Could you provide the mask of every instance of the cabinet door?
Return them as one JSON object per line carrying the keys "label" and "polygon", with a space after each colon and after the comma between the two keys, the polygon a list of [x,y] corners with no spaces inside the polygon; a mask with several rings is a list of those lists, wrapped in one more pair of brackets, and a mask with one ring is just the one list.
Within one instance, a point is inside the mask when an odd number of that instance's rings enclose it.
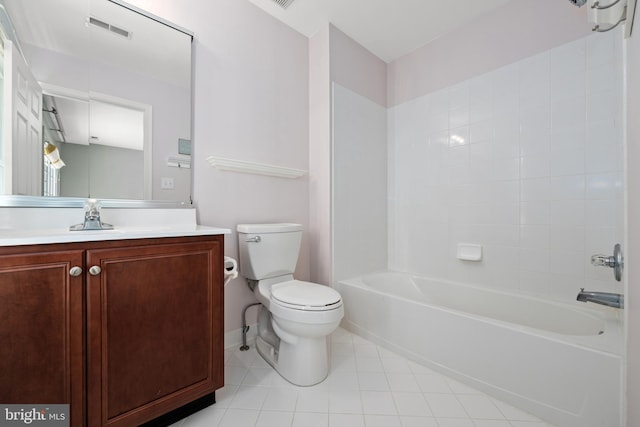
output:
{"label": "cabinet door", "polygon": [[91,250],[87,252],[87,268],[100,267],[100,273],[88,276],[88,412],[89,425],[131,426],[138,425],[212,392],[223,385],[223,305],[222,237],[215,237],[211,241]]}
{"label": "cabinet door", "polygon": [[0,256],[0,402],[22,404],[71,404],[71,426],[81,426],[84,422],[84,358],[83,275],[73,276],[69,273],[72,267],[82,267],[83,251],[57,251],[55,252]]}

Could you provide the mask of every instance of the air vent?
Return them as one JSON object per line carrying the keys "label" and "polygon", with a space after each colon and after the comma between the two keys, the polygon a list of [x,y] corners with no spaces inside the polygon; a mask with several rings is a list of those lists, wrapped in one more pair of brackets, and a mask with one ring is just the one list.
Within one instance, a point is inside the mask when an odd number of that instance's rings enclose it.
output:
{"label": "air vent", "polygon": [[280,6],[284,9],[287,9],[294,0],[272,0],[272,1]]}
{"label": "air vent", "polygon": [[131,39],[131,32],[128,31],[117,26],[113,25],[101,20],[94,17],[89,17],[87,21],[89,24],[107,31],[125,38]]}

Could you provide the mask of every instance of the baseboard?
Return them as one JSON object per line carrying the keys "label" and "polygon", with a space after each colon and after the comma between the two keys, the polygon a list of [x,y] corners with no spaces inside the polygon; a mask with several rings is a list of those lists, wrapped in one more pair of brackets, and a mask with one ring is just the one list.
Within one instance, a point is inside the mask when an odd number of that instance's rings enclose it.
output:
{"label": "baseboard", "polygon": [[[234,349],[238,348],[243,345],[242,336],[242,328],[234,330],[225,333],[224,340],[224,346],[225,350],[230,349]],[[257,323],[253,323],[255,324],[249,325],[249,329],[246,336],[247,341],[250,345],[254,342],[257,335]]]}

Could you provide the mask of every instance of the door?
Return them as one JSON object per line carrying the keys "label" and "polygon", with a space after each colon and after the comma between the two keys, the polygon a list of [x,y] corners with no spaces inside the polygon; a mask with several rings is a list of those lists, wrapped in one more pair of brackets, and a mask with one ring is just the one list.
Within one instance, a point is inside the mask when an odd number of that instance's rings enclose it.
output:
{"label": "door", "polygon": [[4,93],[12,95],[6,97],[4,108],[4,122],[6,127],[3,131],[4,187],[3,194],[12,194],[38,196],[42,195],[43,155],[42,126],[42,90],[19,52],[10,40],[5,40],[4,62]]}
{"label": "door", "polygon": [[84,351],[83,280],[80,270],[70,271],[74,267],[82,268],[83,251],[59,251],[20,255],[0,255],[0,402],[20,404],[71,404],[71,426],[82,426],[84,422]]}
{"label": "door", "polygon": [[204,242],[139,246],[87,251],[87,261],[91,274],[88,279],[88,417],[90,426],[106,425],[125,426],[138,425],[206,395],[223,386],[223,323],[222,244],[220,238]]}

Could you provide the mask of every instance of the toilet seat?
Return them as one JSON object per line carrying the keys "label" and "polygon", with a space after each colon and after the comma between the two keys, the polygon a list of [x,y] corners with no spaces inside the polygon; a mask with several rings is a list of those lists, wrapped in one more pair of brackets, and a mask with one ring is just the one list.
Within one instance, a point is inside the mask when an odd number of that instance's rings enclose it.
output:
{"label": "toilet seat", "polygon": [[332,288],[314,283],[295,280],[274,284],[271,289],[271,298],[272,302],[284,307],[300,310],[311,311],[322,311],[331,310],[340,307],[342,303],[340,294]]}

